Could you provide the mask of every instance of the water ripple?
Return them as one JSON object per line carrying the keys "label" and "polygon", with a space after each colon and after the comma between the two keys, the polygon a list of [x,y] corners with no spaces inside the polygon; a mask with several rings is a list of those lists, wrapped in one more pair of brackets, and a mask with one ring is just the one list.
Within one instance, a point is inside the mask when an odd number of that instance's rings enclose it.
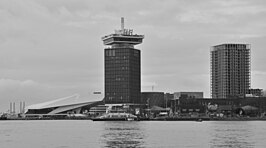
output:
{"label": "water ripple", "polygon": [[[252,128],[251,130],[249,127],[250,126],[243,126],[243,124],[247,124],[244,122],[242,122],[238,124],[232,124],[221,126],[220,124],[216,124],[213,128],[212,139],[210,143],[211,145],[211,147],[216,148],[216,147],[221,148],[251,148],[255,147],[255,143],[252,138],[253,134]],[[226,124],[228,123],[223,123]]]}
{"label": "water ripple", "polygon": [[118,123],[113,124],[115,123],[106,124],[105,131],[102,135],[101,137],[103,143],[104,141],[105,145],[104,147],[144,147],[142,146],[144,142],[144,140],[143,142],[144,136],[144,135],[139,126],[137,122],[131,123],[130,124],[127,122],[116,122]]}

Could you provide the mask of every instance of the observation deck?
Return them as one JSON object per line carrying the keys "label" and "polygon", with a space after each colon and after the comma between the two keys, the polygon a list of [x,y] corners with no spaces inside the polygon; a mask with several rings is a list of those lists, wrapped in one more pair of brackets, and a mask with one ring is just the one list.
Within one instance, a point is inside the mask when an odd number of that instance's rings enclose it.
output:
{"label": "observation deck", "polygon": [[124,29],[124,18],[121,18],[121,29],[119,30],[115,30],[115,33],[113,34],[107,35],[103,37],[102,38],[104,45],[124,45],[122,44],[129,45],[134,45],[141,44],[144,37],[144,35],[141,35],[133,34],[133,29]]}

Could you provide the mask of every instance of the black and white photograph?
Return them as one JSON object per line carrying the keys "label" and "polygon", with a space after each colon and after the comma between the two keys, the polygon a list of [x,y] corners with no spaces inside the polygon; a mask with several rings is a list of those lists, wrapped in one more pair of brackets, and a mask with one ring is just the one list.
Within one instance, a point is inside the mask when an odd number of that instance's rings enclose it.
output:
{"label": "black and white photograph", "polygon": [[266,9],[266,0],[261,0],[0,0],[0,148],[266,148]]}

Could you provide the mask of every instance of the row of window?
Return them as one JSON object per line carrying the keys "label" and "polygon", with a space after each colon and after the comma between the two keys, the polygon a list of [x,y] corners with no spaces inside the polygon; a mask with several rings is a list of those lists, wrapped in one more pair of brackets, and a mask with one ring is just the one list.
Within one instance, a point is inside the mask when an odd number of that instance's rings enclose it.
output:
{"label": "row of window", "polygon": [[115,36],[114,41],[122,41],[135,42],[142,42],[142,39],[140,38],[123,38],[125,37],[121,38],[116,38]]}

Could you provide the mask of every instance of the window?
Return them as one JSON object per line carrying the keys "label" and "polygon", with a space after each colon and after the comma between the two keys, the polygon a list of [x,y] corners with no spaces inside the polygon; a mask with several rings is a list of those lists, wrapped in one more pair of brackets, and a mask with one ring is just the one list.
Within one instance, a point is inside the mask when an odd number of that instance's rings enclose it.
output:
{"label": "window", "polygon": [[106,50],[106,54],[105,52],[106,56],[115,56],[115,50]]}

